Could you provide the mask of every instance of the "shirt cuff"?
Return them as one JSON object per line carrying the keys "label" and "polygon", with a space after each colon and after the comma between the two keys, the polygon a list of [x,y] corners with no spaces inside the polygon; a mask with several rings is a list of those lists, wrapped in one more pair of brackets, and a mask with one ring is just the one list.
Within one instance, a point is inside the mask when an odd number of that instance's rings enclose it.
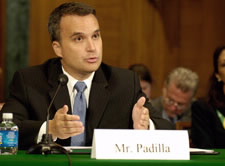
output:
{"label": "shirt cuff", "polygon": [[[37,143],[41,142],[42,138],[42,135],[45,134],[46,134],[46,120],[42,125],[39,131],[37,139]],[[56,141],[57,139],[58,138],[53,138],[53,141]]]}
{"label": "shirt cuff", "polygon": [[37,143],[41,142],[42,136],[42,135],[46,133],[46,122],[44,122],[41,127],[39,131],[37,139]]}
{"label": "shirt cuff", "polygon": [[149,130],[155,130],[155,126],[152,120],[150,119],[149,118],[149,123],[150,125]]}

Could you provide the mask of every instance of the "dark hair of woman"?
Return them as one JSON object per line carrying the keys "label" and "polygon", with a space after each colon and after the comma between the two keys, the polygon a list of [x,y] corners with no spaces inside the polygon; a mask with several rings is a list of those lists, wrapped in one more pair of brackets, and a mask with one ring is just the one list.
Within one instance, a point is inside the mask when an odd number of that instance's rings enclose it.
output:
{"label": "dark hair of woman", "polygon": [[219,47],[215,50],[213,58],[213,66],[214,70],[210,78],[210,86],[208,94],[208,103],[214,107],[217,108],[225,108],[225,96],[223,88],[224,86],[224,82],[222,81],[218,81],[217,77],[216,79],[216,74],[218,74],[219,70],[218,72],[219,62],[219,58],[223,50],[225,50],[225,46],[221,46],[223,47]]}
{"label": "dark hair of woman", "polygon": [[134,64],[130,66],[129,69],[137,73],[141,81],[142,80],[149,82],[151,85],[153,81],[153,80],[150,72],[148,68],[143,64]]}

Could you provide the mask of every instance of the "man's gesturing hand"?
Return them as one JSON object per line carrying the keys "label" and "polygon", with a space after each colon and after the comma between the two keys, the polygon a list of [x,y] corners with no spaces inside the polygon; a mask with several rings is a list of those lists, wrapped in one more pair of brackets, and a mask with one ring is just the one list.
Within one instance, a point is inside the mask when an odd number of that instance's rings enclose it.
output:
{"label": "man's gesturing hand", "polygon": [[133,109],[132,115],[133,121],[133,125],[134,129],[149,129],[149,118],[150,118],[149,114],[149,110],[145,107],[144,106],[146,100],[145,97],[141,97],[134,106]]}
{"label": "man's gesturing hand", "polygon": [[49,121],[49,133],[53,135],[53,138],[57,138],[64,139],[68,138],[72,136],[78,135],[84,132],[84,126],[82,122],[80,121],[80,117],[77,115],[73,115],[67,114],[68,110],[68,106],[66,105],[65,105],[57,111],[54,117],[54,119]]}

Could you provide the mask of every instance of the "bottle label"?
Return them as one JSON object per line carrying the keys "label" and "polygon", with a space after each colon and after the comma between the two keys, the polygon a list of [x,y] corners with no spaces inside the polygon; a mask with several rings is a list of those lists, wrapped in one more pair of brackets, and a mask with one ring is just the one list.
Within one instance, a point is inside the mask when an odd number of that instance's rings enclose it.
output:
{"label": "bottle label", "polygon": [[0,147],[17,147],[18,145],[18,131],[10,131],[4,130],[6,131],[1,131],[0,134]]}

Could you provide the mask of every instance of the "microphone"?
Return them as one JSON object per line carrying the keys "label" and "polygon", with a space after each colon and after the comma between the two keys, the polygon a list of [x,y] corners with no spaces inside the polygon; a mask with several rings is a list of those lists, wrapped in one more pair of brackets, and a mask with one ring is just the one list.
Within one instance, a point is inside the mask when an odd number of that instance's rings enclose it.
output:
{"label": "microphone", "polygon": [[60,74],[58,80],[59,83],[56,91],[48,107],[47,111],[46,128],[46,134],[43,134],[41,142],[40,142],[37,144],[28,149],[27,153],[30,154],[52,154],[67,153],[66,149],[64,148],[60,145],[54,142],[51,134],[49,134],[49,122],[50,110],[54,101],[56,96],[57,96],[59,90],[62,86],[66,85],[68,81],[68,77],[64,74]]}

